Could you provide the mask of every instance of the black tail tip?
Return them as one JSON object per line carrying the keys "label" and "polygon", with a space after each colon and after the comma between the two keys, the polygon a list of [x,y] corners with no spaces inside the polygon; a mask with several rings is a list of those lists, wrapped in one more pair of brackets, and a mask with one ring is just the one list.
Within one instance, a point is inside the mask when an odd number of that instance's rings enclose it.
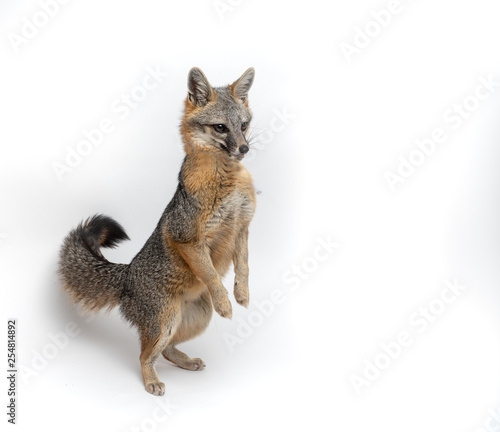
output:
{"label": "black tail tip", "polygon": [[129,240],[129,238],[122,226],[112,218],[104,215],[97,214],[89,218],[78,227],[78,229],[84,236],[88,240],[93,244],[97,244],[102,247],[111,248],[116,247],[122,240]]}

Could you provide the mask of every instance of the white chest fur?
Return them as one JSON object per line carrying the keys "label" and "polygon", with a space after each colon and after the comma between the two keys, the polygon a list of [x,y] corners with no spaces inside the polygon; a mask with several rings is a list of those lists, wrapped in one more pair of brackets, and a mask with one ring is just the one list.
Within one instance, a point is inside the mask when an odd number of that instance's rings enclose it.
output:
{"label": "white chest fur", "polygon": [[241,191],[237,189],[224,199],[220,206],[216,210],[207,223],[207,229],[214,228],[225,222],[235,222],[244,221],[248,222],[252,219],[255,209],[251,198]]}

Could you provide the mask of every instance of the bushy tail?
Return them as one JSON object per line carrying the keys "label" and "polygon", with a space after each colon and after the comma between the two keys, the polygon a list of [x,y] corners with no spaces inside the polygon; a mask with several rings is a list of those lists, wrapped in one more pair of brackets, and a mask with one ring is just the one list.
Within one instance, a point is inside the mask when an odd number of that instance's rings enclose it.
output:
{"label": "bushy tail", "polygon": [[111,263],[101,254],[100,247],[115,247],[120,241],[129,239],[123,228],[115,220],[103,215],[94,215],[83,222],[75,229],[70,232],[65,239],[60,252],[59,274],[63,283],[63,287],[71,296],[75,303],[80,304],[85,310],[94,312],[106,307],[110,309],[118,305],[123,282],[129,265]]}

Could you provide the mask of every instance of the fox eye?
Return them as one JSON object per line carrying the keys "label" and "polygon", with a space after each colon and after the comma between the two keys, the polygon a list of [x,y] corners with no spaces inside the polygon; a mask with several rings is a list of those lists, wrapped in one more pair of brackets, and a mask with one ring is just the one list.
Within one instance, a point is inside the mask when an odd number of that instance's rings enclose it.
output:
{"label": "fox eye", "polygon": [[243,122],[241,125],[241,129],[242,131],[246,131],[248,126],[248,123],[247,122]]}
{"label": "fox eye", "polygon": [[228,131],[227,127],[225,125],[221,124],[215,124],[217,125],[213,125],[214,130],[219,133],[224,133]]}

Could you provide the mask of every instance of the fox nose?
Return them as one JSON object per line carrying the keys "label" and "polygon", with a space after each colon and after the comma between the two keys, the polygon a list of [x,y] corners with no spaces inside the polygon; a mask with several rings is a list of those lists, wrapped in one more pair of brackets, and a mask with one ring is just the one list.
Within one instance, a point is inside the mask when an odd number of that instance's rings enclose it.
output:
{"label": "fox nose", "polygon": [[246,145],[241,145],[239,148],[239,152],[242,154],[246,154],[249,150],[249,147]]}

